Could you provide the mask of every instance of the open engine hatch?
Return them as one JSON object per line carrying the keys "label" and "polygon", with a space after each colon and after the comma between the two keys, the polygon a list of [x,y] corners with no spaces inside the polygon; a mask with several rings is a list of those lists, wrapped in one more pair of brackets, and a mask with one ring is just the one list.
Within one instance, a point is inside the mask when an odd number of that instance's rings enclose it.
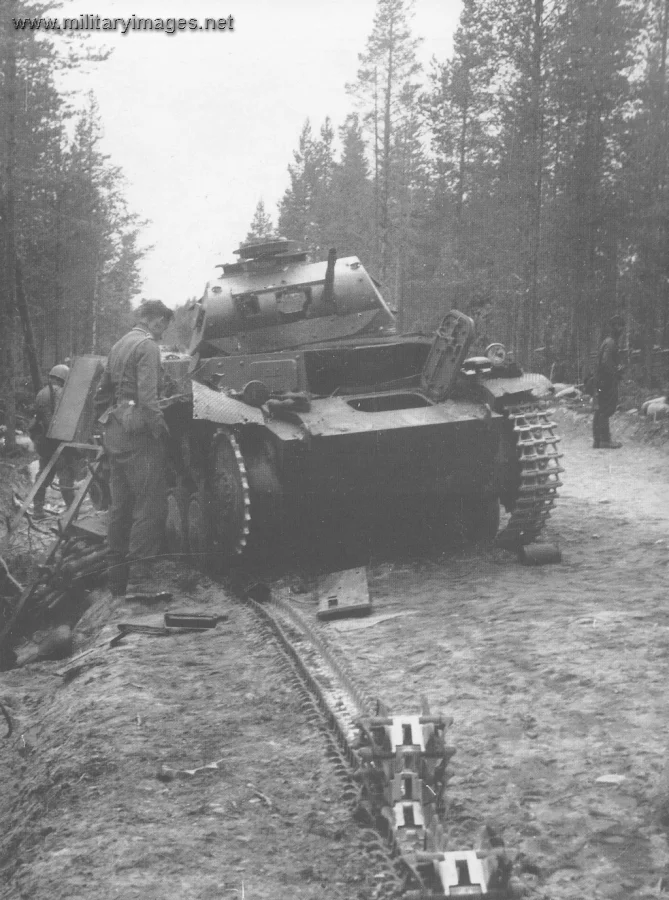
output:
{"label": "open engine hatch", "polygon": [[431,401],[421,394],[410,392],[388,394],[378,394],[351,398],[347,400],[348,405],[355,410],[368,413],[423,408],[432,405]]}

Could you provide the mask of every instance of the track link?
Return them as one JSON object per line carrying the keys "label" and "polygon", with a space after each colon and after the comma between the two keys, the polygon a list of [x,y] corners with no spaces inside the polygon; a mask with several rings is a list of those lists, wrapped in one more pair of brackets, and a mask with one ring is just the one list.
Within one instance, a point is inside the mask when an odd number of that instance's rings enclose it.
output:
{"label": "track link", "polygon": [[554,411],[532,404],[509,407],[505,409],[514,432],[519,470],[519,481],[513,510],[505,529],[497,538],[497,543],[502,546],[516,548],[532,543],[543,529],[557,498],[557,491],[562,485],[559,475],[564,471],[559,462],[562,456],[558,449],[560,438],[556,433],[556,424],[550,419]]}

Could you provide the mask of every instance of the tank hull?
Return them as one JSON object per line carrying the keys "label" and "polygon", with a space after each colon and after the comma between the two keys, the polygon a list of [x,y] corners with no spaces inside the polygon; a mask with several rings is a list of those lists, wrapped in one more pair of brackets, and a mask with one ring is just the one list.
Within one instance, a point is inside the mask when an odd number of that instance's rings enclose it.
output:
{"label": "tank hull", "polygon": [[273,546],[291,539],[299,545],[348,537],[355,543],[360,526],[377,533],[409,536],[426,529],[436,534],[451,520],[460,520],[471,537],[494,537],[498,525],[500,500],[509,511],[521,506],[511,532],[518,545],[535,539],[553,503],[559,469],[553,423],[526,408],[542,379],[524,376],[515,364],[504,365],[505,350],[498,344],[495,358],[466,356],[475,332],[472,319],[454,310],[446,313],[434,335],[395,335],[394,319],[372,279],[355,256],[338,260],[332,249],[326,262],[311,264],[292,242],[276,239],[239,247],[240,262],[224,265],[198,305],[191,344],[192,362],[178,389],[191,398],[166,415],[183,460],[171,509],[181,544],[223,569],[254,547]]}

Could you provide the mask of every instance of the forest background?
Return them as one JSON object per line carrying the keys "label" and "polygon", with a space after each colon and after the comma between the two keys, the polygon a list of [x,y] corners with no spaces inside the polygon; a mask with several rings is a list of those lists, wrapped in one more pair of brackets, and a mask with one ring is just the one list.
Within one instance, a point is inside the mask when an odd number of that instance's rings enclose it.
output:
{"label": "forest background", "polygon": [[[503,341],[526,368],[547,373],[559,366],[563,378],[582,379],[607,318],[615,312],[625,315],[629,344],[640,350],[649,386],[654,347],[666,347],[669,334],[669,102],[666,73],[669,0],[464,0],[450,59],[434,59],[426,71],[418,62],[419,35],[412,33],[411,0],[378,0],[373,27],[361,51],[357,80],[348,86],[351,111],[343,123],[305,121],[288,169],[288,186],[275,214],[258,199],[247,238],[279,233],[303,242],[318,260],[333,246],[340,255],[357,255],[378,281],[403,330],[430,329],[452,305],[475,317],[481,343]],[[66,56],[43,32],[13,29],[12,17],[45,15],[46,6],[2,0],[2,30],[0,34],[0,395],[8,423],[13,417],[17,395],[32,393],[52,364],[83,353],[105,353],[131,321],[133,301],[141,292],[142,222],[125,201],[122,174],[100,150],[101,125],[94,96],[87,97],[84,111],[58,89],[57,71],[91,59],[84,43],[71,42]],[[189,298],[183,298],[173,339],[187,342]]]}

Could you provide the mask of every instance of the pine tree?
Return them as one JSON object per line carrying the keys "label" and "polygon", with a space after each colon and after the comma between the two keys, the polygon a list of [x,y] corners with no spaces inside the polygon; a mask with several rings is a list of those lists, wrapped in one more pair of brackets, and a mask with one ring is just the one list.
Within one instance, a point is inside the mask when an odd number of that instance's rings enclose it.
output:
{"label": "pine tree", "polygon": [[407,118],[418,91],[417,76],[421,68],[415,56],[419,41],[412,37],[409,23],[412,13],[412,0],[378,0],[372,31],[368,38],[365,52],[359,55],[360,65],[356,83],[347,87],[357,98],[363,109],[363,122],[373,135],[374,181],[375,187],[375,221],[378,245],[378,255],[381,281],[385,280],[390,271],[394,231],[392,219],[394,169],[397,164],[397,144],[394,140],[395,132]]}
{"label": "pine tree", "polygon": [[629,318],[636,344],[643,350],[645,380],[650,386],[653,382],[652,362],[654,345],[666,346],[669,339],[669,161],[666,156],[669,139],[669,92],[667,82],[667,61],[669,26],[669,0],[655,0],[645,6],[641,30],[645,66],[638,82],[632,85],[637,112],[630,123],[631,139],[626,153],[623,174],[624,195],[630,198],[629,230],[621,256],[626,264],[622,267],[621,291],[630,313]]}
{"label": "pine tree", "polygon": [[339,131],[342,147],[341,159],[333,168],[330,192],[330,216],[325,228],[323,243],[330,247],[336,248],[340,256],[357,255],[367,264],[373,259],[374,242],[373,237],[373,191],[366,154],[366,149],[358,116],[351,113]]}
{"label": "pine tree", "polygon": [[246,237],[246,241],[250,241],[270,237],[274,235],[274,230],[270,215],[266,212],[264,201],[260,199],[257,205]]}
{"label": "pine tree", "polygon": [[330,216],[329,205],[329,195],[334,167],[333,148],[334,133],[330,121],[327,117],[320,131],[320,139],[314,139],[310,121],[306,120],[300,135],[298,148],[294,153],[294,165],[288,165],[290,184],[279,205],[279,231],[282,235],[303,242],[315,256],[322,254],[324,247],[324,234]]}
{"label": "pine tree", "polygon": [[132,296],[139,292],[137,266],[144,252],[137,246],[139,220],[128,211],[123,195],[123,179],[119,169],[109,164],[107,156],[100,151],[101,127],[96,101],[90,95],[88,106],[77,123],[73,141],[65,157],[65,185],[62,213],[64,271],[63,269],[67,343],[71,355],[89,352],[99,352],[105,345],[101,337],[113,331],[114,315],[121,323],[127,316]]}

